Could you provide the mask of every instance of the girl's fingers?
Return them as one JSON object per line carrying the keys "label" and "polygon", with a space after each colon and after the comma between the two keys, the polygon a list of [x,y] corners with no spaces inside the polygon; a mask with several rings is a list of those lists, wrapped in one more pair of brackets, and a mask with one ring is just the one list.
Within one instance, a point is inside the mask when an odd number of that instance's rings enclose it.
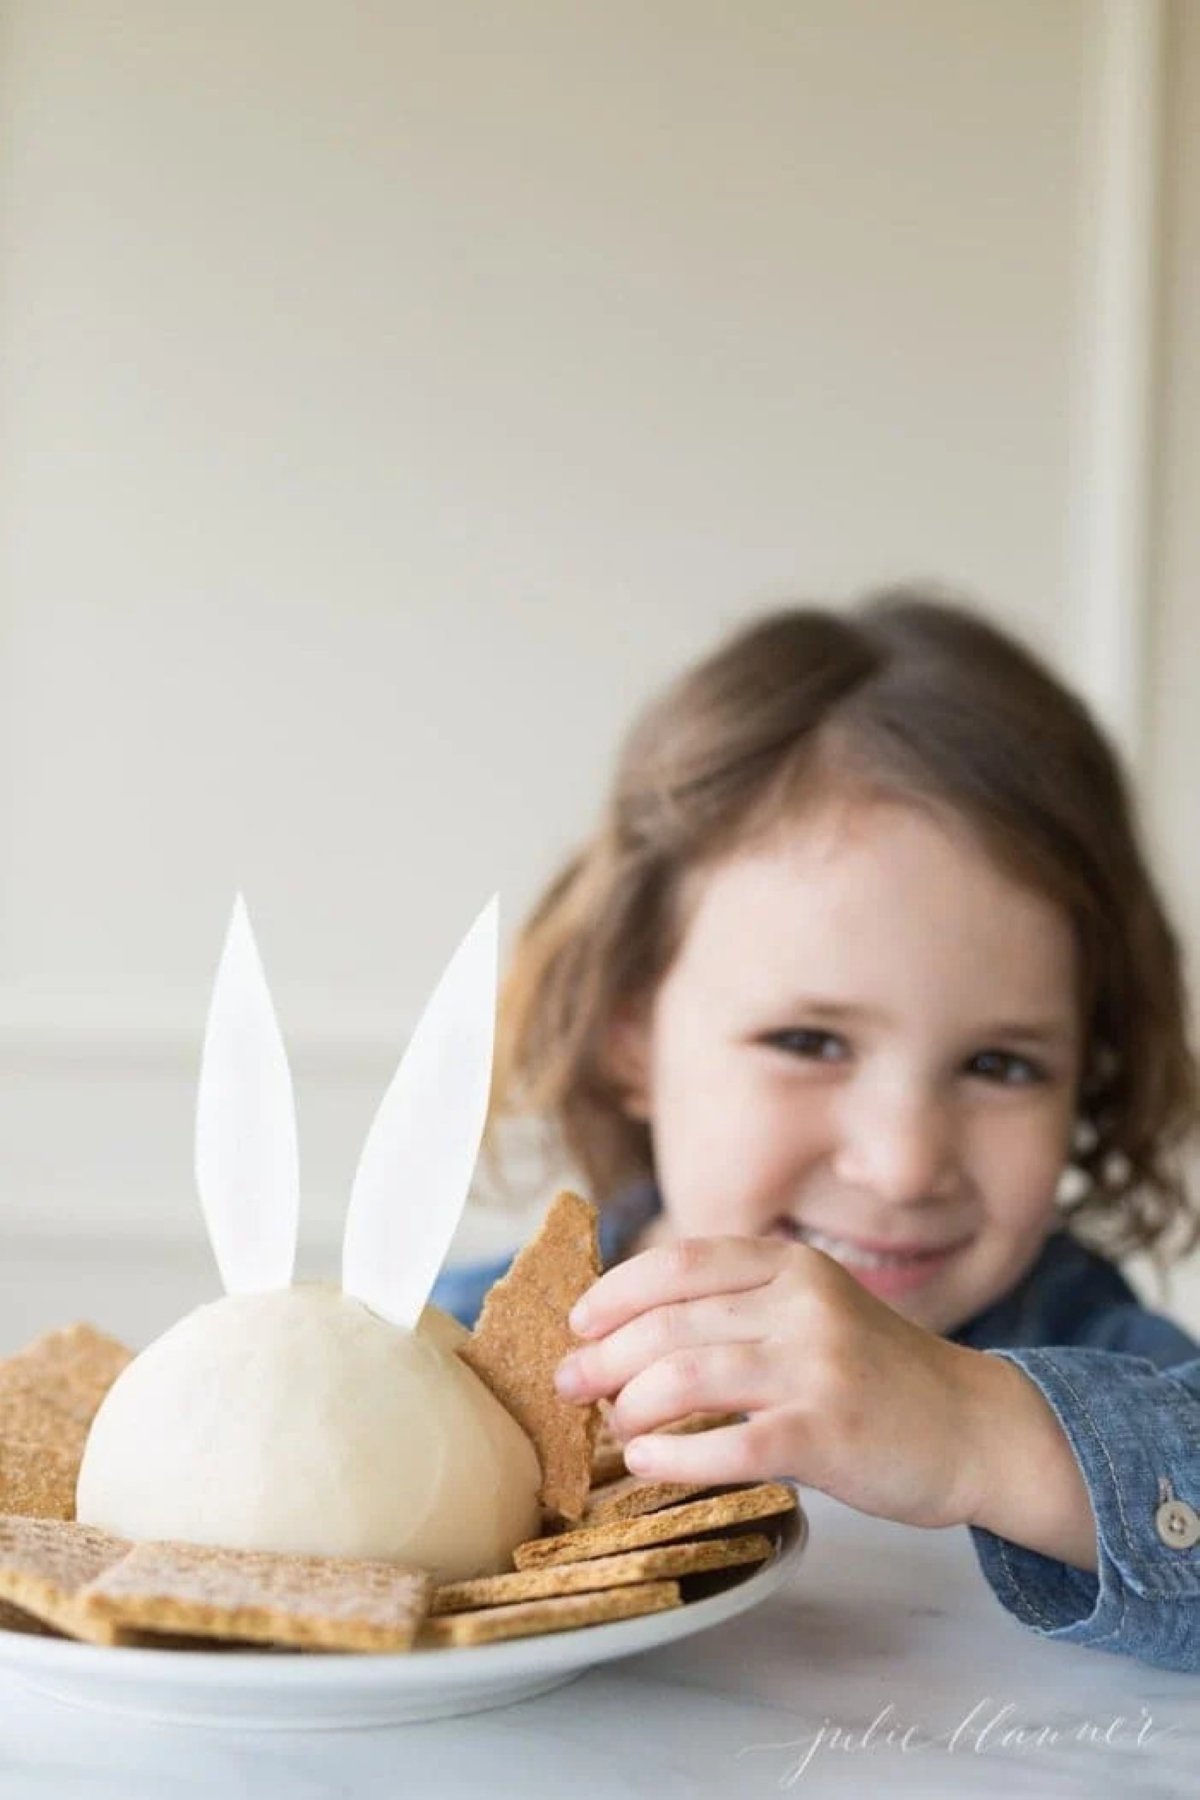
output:
{"label": "girl's fingers", "polygon": [[703,1345],[751,1342],[764,1336],[768,1325],[751,1291],[745,1294],[726,1294],[654,1307],[607,1334],[602,1340],[577,1349],[561,1362],[556,1373],[556,1387],[562,1397],[582,1401],[619,1392],[639,1373],[676,1352]]}
{"label": "girl's fingers", "polygon": [[742,1237],[696,1237],[650,1248],[614,1266],[596,1280],[568,1315],[571,1329],[581,1337],[599,1337],[651,1307],[717,1293],[753,1288],[769,1280],[779,1267],[781,1251],[787,1248],[779,1239]]}
{"label": "girl's fingers", "polygon": [[797,1465],[805,1459],[803,1433],[791,1430],[785,1438],[774,1432],[770,1439],[750,1421],[692,1433],[652,1433],[632,1439],[625,1447],[625,1457],[633,1475],[652,1481],[703,1482],[707,1485],[766,1481],[782,1478],[803,1479],[803,1472]]}
{"label": "girl's fingers", "polygon": [[651,1364],[624,1386],[609,1418],[613,1429],[624,1440],[677,1421],[694,1412],[751,1412],[782,1401],[777,1366],[762,1343],[705,1344],[694,1350],[680,1351]]}
{"label": "girl's fingers", "polygon": [[631,1439],[624,1447],[625,1461],[633,1474],[652,1480],[689,1482],[702,1481],[714,1485],[759,1478],[747,1448],[747,1434],[743,1425],[735,1424],[693,1433],[656,1433]]}

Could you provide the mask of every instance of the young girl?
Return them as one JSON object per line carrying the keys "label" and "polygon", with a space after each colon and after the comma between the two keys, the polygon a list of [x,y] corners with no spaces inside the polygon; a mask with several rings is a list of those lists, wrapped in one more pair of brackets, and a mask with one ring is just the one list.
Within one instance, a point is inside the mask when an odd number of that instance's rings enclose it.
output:
{"label": "young girl", "polygon": [[[610,1397],[630,1468],[649,1477],[721,1484],[787,1475],[870,1513],[919,1526],[969,1525],[985,1577],[1005,1607],[1038,1633],[1200,1670],[1200,1356],[1183,1330],[1141,1307],[1109,1256],[1191,1246],[1198,1223],[1177,1164],[1198,1108],[1178,948],[1140,851],[1116,761],[1082,704],[1022,647],[968,611],[897,592],[842,613],[796,608],[761,618],[680,678],[633,726],[598,830],[548,889],[520,937],[501,1006],[498,1107],[550,1118],[601,1208],[604,1272],[571,1317],[582,1344],[557,1372],[566,1397]],[[501,1265],[447,1272],[433,1297],[469,1323]],[[693,1410],[738,1414],[739,1422],[689,1436],[657,1430]]]}

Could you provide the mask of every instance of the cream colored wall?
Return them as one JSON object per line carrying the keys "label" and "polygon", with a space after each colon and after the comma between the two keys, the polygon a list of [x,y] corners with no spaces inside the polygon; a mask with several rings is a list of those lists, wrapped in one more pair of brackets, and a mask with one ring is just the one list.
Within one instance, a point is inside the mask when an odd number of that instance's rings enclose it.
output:
{"label": "cream colored wall", "polygon": [[1159,407],[1161,460],[1158,560],[1153,642],[1153,677],[1147,711],[1147,770],[1144,784],[1153,839],[1193,956],[1200,945],[1200,858],[1196,796],[1200,783],[1200,732],[1197,728],[1197,695],[1200,678],[1200,240],[1200,8],[1186,4],[1175,8],[1171,46],[1162,280],[1163,352]]}
{"label": "cream colored wall", "polygon": [[[1092,331],[1101,47],[1129,23],[1121,0],[894,0],[684,0],[594,8],[533,0],[491,9],[456,0],[348,10],[331,0],[165,9],[142,0],[83,7],[14,0],[0,48],[0,525],[0,1081],[0,1219],[13,1238],[199,1238],[190,1170],[191,1109],[203,1011],[233,888],[246,889],[297,1071],[309,1236],[316,1254],[336,1236],[357,1145],[427,987],[483,896],[499,886],[510,926],[590,815],[617,732],[640,695],[733,619],[782,596],[841,596],[880,578],[933,574],[982,596],[1101,696],[1100,669],[1119,629],[1083,577],[1103,547],[1080,504],[1100,483],[1084,445],[1100,368],[1131,366]],[[1181,766],[1160,732],[1154,756]]]}
{"label": "cream colored wall", "polygon": [[[1148,835],[1184,940],[1193,987],[1200,993],[1200,847],[1196,796],[1200,789],[1200,319],[1200,7],[1182,0],[1170,9],[1166,61],[1162,254],[1159,284],[1161,319],[1156,441],[1158,454],[1151,632],[1145,702],[1145,752],[1139,787],[1145,803]],[[1173,1279],[1174,1306],[1195,1325],[1200,1323],[1200,1258],[1197,1254]]]}

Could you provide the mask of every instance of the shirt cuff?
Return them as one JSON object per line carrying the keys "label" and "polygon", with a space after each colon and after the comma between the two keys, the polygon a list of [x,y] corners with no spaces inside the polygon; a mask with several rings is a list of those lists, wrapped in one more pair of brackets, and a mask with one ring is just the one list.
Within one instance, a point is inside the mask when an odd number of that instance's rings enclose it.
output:
{"label": "shirt cuff", "polygon": [[1017,1545],[981,1527],[969,1528],[982,1571],[1000,1602],[1025,1625],[1044,1636],[1130,1654],[1166,1667],[1200,1669],[1200,1543],[1179,1547],[1162,1539],[1157,1520],[1166,1501],[1183,1501],[1185,1512],[1200,1508],[1200,1363],[1185,1365],[1189,1380],[1178,1380],[1143,1358],[1087,1348],[1066,1347],[986,1351],[1017,1364],[1042,1392],[1063,1427],[1087,1486],[1097,1526],[1098,1571],[1092,1574]]}

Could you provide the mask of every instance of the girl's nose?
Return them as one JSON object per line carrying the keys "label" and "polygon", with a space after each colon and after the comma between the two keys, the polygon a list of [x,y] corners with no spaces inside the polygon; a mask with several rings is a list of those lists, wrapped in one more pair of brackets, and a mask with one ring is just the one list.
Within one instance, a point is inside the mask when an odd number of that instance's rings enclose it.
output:
{"label": "girl's nose", "polygon": [[833,1158],[835,1177],[846,1185],[869,1190],[885,1200],[900,1204],[941,1197],[954,1182],[955,1145],[947,1107],[933,1096],[895,1093],[883,1095],[878,1090],[849,1097],[838,1122],[838,1135]]}

